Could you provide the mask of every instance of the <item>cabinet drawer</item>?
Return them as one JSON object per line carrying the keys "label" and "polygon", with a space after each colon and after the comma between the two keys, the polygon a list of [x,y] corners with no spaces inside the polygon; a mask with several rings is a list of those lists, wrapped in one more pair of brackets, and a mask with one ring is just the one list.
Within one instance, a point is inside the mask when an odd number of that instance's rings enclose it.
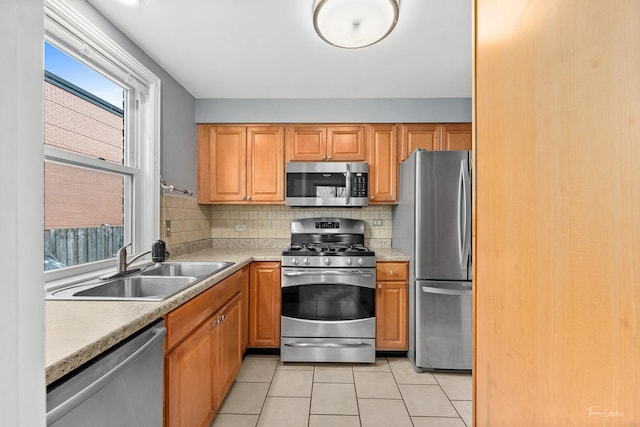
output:
{"label": "cabinet drawer", "polygon": [[380,262],[376,264],[376,276],[378,281],[404,281],[408,280],[408,262]]}
{"label": "cabinet drawer", "polygon": [[241,285],[242,271],[238,271],[166,315],[165,321],[167,330],[166,349],[168,351],[181,341],[194,329],[218,310],[236,294],[241,291]]}

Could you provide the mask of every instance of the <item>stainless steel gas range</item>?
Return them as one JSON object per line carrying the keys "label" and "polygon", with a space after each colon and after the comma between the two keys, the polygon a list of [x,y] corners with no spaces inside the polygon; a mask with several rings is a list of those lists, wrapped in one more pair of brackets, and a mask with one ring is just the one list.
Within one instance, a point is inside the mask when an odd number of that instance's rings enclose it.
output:
{"label": "stainless steel gas range", "polygon": [[281,360],[285,362],[343,362],[370,363],[375,361],[375,253],[364,246],[364,221],[336,218],[309,218],[291,221],[291,246],[283,252],[282,265]]}

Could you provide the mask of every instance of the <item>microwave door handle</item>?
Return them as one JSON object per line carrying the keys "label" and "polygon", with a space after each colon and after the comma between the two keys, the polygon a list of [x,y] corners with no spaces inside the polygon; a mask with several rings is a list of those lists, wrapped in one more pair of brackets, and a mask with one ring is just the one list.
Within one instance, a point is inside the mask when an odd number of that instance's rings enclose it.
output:
{"label": "microwave door handle", "polygon": [[351,167],[349,163],[347,163],[346,166],[346,205],[350,205],[351,191]]}

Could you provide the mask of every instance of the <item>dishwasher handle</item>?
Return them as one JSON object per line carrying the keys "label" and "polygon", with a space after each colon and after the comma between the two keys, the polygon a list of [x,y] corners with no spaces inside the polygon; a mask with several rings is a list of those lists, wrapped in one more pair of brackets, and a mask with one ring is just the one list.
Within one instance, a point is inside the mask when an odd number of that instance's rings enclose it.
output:
{"label": "dishwasher handle", "polygon": [[152,328],[153,336],[142,345],[134,352],[113,368],[71,397],[49,411],[46,415],[46,419],[47,425],[51,425],[63,417],[76,407],[100,390],[116,378],[137,360],[141,357],[155,344],[160,340],[163,340],[166,334],[166,327]]}

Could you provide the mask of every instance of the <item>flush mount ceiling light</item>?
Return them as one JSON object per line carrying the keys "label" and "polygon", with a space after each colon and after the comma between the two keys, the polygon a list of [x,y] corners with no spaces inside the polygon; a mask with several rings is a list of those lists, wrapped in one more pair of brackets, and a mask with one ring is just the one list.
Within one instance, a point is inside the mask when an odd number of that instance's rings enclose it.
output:
{"label": "flush mount ceiling light", "polygon": [[378,42],[386,37],[395,27],[399,13],[399,0],[315,0],[313,17],[314,27],[319,36],[328,43],[343,48],[362,48]]}
{"label": "flush mount ceiling light", "polygon": [[140,0],[118,0],[120,3],[126,6],[132,7],[136,7],[140,4]]}

